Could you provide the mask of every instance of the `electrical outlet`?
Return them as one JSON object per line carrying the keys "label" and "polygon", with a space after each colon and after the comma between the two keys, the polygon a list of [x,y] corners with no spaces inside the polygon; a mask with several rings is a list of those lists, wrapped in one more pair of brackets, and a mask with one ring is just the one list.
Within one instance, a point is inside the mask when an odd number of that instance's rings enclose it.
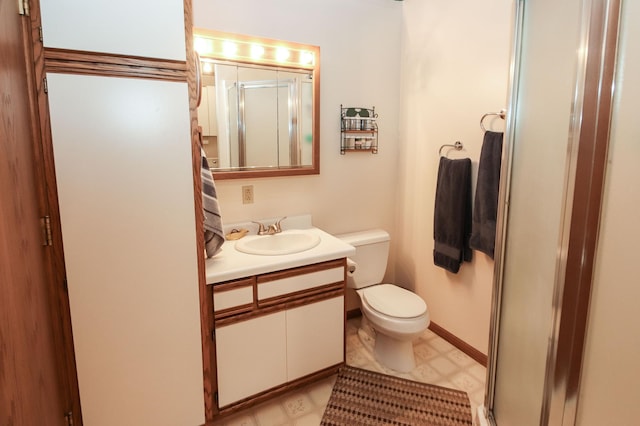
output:
{"label": "electrical outlet", "polygon": [[253,185],[249,185],[245,186],[242,186],[242,200],[243,204],[250,204],[254,202],[254,198]]}

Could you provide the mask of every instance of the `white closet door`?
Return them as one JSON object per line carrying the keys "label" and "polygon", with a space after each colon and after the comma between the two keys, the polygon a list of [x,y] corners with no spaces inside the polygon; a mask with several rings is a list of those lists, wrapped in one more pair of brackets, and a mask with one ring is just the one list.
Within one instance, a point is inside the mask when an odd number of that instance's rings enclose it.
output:
{"label": "white closet door", "polygon": [[185,51],[184,9],[183,0],[93,0],[89,3],[85,0],[40,0],[42,19],[44,47],[59,48],[178,60],[185,60]]}
{"label": "white closet door", "polygon": [[137,79],[55,74],[48,74],[52,134],[73,333],[84,424],[93,426],[132,425],[195,425],[204,423],[204,409],[194,202],[187,84]]}

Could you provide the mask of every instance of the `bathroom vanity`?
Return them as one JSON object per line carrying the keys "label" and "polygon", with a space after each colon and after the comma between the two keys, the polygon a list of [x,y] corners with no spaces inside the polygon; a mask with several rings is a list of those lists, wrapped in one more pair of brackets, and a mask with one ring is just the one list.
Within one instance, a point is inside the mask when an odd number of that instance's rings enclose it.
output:
{"label": "bathroom vanity", "polygon": [[[215,415],[221,417],[285,392],[291,389],[334,374],[345,362],[345,305],[346,257],[356,252],[353,247],[319,229],[311,227],[310,217],[300,222],[293,218],[288,226],[296,226],[296,233],[306,233],[321,240],[314,247],[295,253],[273,255],[244,253],[236,249],[236,244],[243,240],[225,242],[221,253],[207,261],[207,273],[208,293],[213,299],[214,310],[211,314],[210,322],[215,349],[212,353],[211,369],[214,374],[213,394]],[[265,235],[260,237],[244,237],[266,239],[278,236]]]}

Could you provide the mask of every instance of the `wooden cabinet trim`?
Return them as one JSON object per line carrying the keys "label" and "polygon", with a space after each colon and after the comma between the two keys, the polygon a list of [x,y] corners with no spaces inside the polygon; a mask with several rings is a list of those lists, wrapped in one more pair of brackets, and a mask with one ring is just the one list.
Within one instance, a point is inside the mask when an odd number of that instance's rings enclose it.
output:
{"label": "wooden cabinet trim", "polygon": [[214,418],[216,422],[207,422],[205,426],[212,426],[225,417],[229,416],[242,410],[266,401],[270,399],[286,393],[303,387],[308,384],[331,376],[337,373],[341,367],[345,365],[344,362],[324,369],[320,371],[281,385],[223,407],[219,409],[217,414]]}
{"label": "wooden cabinet trim", "polygon": [[44,56],[45,72],[93,75],[117,77],[123,77],[146,78],[173,81],[187,82],[187,63],[183,61],[127,56],[96,52],[79,51],[54,48],[44,48]]}
{"label": "wooden cabinet trim", "polygon": [[313,288],[292,293],[288,293],[284,295],[260,300],[257,303],[258,308],[281,304],[288,305],[297,301],[302,301],[303,304],[314,297],[312,296],[321,295],[326,292],[330,292],[333,290],[343,291],[345,285],[341,282],[337,282]]}
{"label": "wooden cabinet trim", "polygon": [[[231,316],[255,310],[257,308],[256,301],[256,279],[254,276],[249,278],[231,281],[209,286],[212,287],[213,299],[213,308],[215,312],[215,320],[219,320]],[[237,305],[222,309],[217,309],[215,302],[215,295],[224,293],[230,291],[232,291],[247,287],[251,287],[251,292],[252,296],[250,302]]]}
{"label": "wooden cabinet trim", "polygon": [[256,277],[251,277],[247,278],[230,281],[212,285],[214,294],[217,293],[227,291],[239,287],[254,285],[256,281]]}
{"label": "wooden cabinet trim", "polygon": [[344,288],[340,285],[334,285],[331,289],[327,289],[321,293],[309,295],[305,295],[305,297],[287,299],[283,300],[278,303],[243,312],[237,312],[232,315],[215,314],[215,328],[223,327],[229,325],[239,322],[245,321],[276,312],[285,310],[300,306],[309,304],[336,297],[344,296]]}
{"label": "wooden cabinet trim", "polygon": [[288,269],[271,273],[262,274],[257,276],[257,283],[259,284],[299,275],[307,274],[323,270],[340,267],[344,267],[346,264],[346,260],[342,258],[340,259],[304,266]]}
{"label": "wooden cabinet trim", "polygon": [[328,269],[320,269],[312,271],[307,270],[303,271],[299,274],[291,275],[275,280],[263,282],[258,281],[258,305],[267,300],[282,298],[308,291],[313,291],[324,286],[331,284],[344,282],[344,266],[339,266]]}
{"label": "wooden cabinet trim", "polygon": [[253,302],[235,306],[217,311],[214,303],[214,327],[221,327],[294,307],[319,301],[338,296],[344,296],[346,284],[346,279],[272,297],[258,300],[258,285],[278,280],[312,273],[346,266],[346,261],[344,258],[321,263],[260,275],[209,285],[212,299],[215,294],[243,287],[253,286]]}
{"label": "wooden cabinet trim", "polygon": [[241,314],[246,312],[250,312],[254,310],[254,304],[246,304],[242,305],[235,306],[231,308],[223,309],[215,312],[214,317],[216,321],[232,316]]}

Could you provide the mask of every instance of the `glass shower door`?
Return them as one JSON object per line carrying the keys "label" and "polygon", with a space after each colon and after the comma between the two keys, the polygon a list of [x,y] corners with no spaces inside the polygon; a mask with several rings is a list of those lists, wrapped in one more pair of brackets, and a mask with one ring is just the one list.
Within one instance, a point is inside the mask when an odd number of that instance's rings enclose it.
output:
{"label": "glass shower door", "polygon": [[515,53],[508,137],[506,149],[508,172],[503,174],[509,181],[509,191],[503,207],[506,213],[506,231],[503,243],[501,303],[494,360],[497,364],[492,404],[494,420],[500,426],[524,426],[540,424],[546,369],[548,343],[552,325],[554,284],[556,280],[559,242],[564,211],[568,164],[567,154],[570,141],[571,114],[574,97],[577,58],[576,51],[580,36],[581,0],[547,0],[528,2],[520,0],[517,5],[518,44]]}

